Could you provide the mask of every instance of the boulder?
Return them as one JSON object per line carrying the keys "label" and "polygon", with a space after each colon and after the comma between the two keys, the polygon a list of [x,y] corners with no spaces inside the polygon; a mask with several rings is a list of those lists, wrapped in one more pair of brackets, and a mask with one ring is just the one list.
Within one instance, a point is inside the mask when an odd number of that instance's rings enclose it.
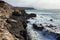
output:
{"label": "boulder", "polygon": [[26,21],[26,23],[29,23],[31,21]]}
{"label": "boulder", "polygon": [[36,14],[32,13],[30,14],[28,14],[26,19],[33,18],[31,17],[36,17]]}
{"label": "boulder", "polygon": [[33,28],[41,31],[45,28],[42,26],[41,25],[40,23],[41,28],[40,26],[39,28],[36,24],[33,24]]}
{"label": "boulder", "polygon": [[53,21],[53,19],[50,19],[50,21]]}

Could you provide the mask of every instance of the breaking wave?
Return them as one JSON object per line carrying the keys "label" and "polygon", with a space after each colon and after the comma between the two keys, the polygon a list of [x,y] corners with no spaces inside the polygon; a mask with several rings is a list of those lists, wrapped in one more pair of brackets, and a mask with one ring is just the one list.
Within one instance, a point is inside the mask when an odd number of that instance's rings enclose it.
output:
{"label": "breaking wave", "polygon": [[[33,24],[36,23],[36,24],[45,23],[50,23],[57,26],[60,26],[59,24],[60,20],[56,20],[50,17],[48,17],[41,15],[36,14],[37,16],[32,19],[33,18],[31,18],[26,21],[30,21],[31,22],[27,23],[27,31],[29,36],[31,40],[56,40],[57,36],[53,33],[45,33],[47,35],[44,35],[44,33],[45,32],[39,31],[33,28]],[[48,20],[53,19],[55,21],[52,22]]]}

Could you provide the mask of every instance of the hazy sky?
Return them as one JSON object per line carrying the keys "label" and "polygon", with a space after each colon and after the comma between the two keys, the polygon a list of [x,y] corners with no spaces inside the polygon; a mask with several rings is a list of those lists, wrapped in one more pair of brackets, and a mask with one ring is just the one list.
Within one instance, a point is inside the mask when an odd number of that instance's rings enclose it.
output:
{"label": "hazy sky", "polygon": [[18,6],[25,7],[33,7],[39,9],[60,9],[60,0],[3,0],[10,4],[14,6]]}

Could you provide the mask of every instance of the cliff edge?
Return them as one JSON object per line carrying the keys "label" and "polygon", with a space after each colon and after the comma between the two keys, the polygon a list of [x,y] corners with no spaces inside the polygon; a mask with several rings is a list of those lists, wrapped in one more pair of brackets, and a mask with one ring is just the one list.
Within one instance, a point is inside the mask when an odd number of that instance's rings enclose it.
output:
{"label": "cliff edge", "polygon": [[28,14],[26,14],[24,9],[17,9],[7,3],[3,1],[0,1],[0,40],[27,40],[27,36],[25,35],[27,35],[26,28],[26,21],[25,23],[26,19],[26,16],[24,16]]}

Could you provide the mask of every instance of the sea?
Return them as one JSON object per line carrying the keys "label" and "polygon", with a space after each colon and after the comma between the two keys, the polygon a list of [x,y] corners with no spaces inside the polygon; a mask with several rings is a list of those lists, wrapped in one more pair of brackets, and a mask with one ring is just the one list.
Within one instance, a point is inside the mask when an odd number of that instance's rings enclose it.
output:
{"label": "sea", "polygon": [[54,11],[54,9],[44,10],[37,10],[31,9],[33,10],[26,10],[27,13],[30,14],[32,13],[41,15],[54,18],[55,19],[56,19],[60,20],[60,10],[59,9],[55,9]]}
{"label": "sea", "polygon": [[[41,24],[45,23],[54,25],[58,27],[60,27],[60,22],[59,24],[60,20],[60,10],[52,10],[54,9],[48,10],[35,10],[31,9],[33,10],[25,10],[27,14],[29,14],[33,13],[37,15],[37,16],[32,19],[32,18],[26,20],[31,22],[27,23],[27,29],[26,27],[28,35],[30,39],[31,40],[57,40],[58,36],[57,37],[54,33],[50,33],[46,32],[46,33],[41,31],[39,31],[33,28],[33,24],[35,23],[38,24],[42,23]],[[53,22],[52,22],[48,20],[53,19]],[[45,35],[43,34],[45,33]]]}

